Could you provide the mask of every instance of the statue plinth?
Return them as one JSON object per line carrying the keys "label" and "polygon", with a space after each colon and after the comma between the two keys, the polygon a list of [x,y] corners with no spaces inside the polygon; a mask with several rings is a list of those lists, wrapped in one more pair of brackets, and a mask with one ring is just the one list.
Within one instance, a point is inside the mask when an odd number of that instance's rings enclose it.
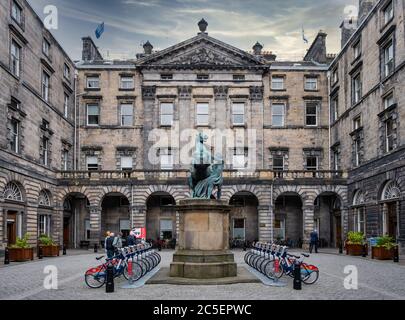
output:
{"label": "statue plinth", "polygon": [[237,268],[233,255],[229,250],[229,214],[231,207],[224,201],[219,200],[197,199],[181,200],[176,208],[180,215],[177,251],[173,257],[173,261],[170,268],[170,276],[194,279],[210,279],[231,277],[235,277],[237,273]]}

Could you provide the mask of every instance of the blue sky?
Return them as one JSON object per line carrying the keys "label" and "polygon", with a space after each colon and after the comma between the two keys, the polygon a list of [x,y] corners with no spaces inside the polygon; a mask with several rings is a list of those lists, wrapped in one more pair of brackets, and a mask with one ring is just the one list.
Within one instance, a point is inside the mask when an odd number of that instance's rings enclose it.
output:
{"label": "blue sky", "polygon": [[[358,4],[358,0],[188,0],[28,0],[36,12],[43,18],[43,8],[50,3],[58,8],[59,18],[59,29],[51,31],[74,60],[81,58],[81,37],[91,35],[105,57],[108,53],[110,58],[134,58],[136,53],[142,51],[141,44],[148,40],[154,45],[154,49],[159,50],[197,35],[198,30],[197,23],[201,18],[205,18],[209,24],[207,32],[212,36],[244,50],[250,50],[256,41],[262,42],[265,50],[275,52],[280,58],[291,59],[302,57],[310,45],[303,42],[301,33],[302,25],[310,44],[320,29],[328,33],[327,45],[329,53],[337,53],[340,47],[340,24],[343,20],[349,7]],[[98,24],[105,21],[105,32],[100,39],[95,39],[94,32]]]}

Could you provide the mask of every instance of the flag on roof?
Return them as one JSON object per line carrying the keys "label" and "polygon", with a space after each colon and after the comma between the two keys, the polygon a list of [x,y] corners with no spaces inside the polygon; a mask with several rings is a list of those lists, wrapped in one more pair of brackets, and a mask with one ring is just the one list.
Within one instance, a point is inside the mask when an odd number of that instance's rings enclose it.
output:
{"label": "flag on roof", "polygon": [[100,38],[104,31],[104,22],[102,22],[97,28],[95,32],[95,34],[98,40]]}

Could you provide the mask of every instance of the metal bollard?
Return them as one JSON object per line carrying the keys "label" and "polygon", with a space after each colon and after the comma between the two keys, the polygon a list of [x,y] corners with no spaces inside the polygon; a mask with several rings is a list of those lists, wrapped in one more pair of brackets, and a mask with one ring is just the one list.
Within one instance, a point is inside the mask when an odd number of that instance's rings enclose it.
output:
{"label": "metal bollard", "polygon": [[43,255],[42,248],[41,246],[38,247],[38,251],[37,255],[38,259],[43,259]]}
{"label": "metal bollard", "polygon": [[63,245],[62,251],[63,253],[61,254],[66,255],[66,245]]}
{"label": "metal bollard", "polygon": [[10,264],[9,255],[9,250],[7,246],[5,249],[5,251],[4,264],[6,265]]}
{"label": "metal bollard", "polygon": [[395,246],[393,250],[394,250],[393,258],[393,262],[398,263],[399,261],[399,246]]}
{"label": "metal bollard", "polygon": [[296,290],[302,290],[301,273],[301,265],[297,260],[294,265],[294,274],[293,289]]}
{"label": "metal bollard", "polygon": [[363,245],[362,257],[367,257],[368,253],[367,252],[367,246],[365,245]]}
{"label": "metal bollard", "polygon": [[94,244],[94,253],[97,253],[98,252],[98,248],[97,244]]}
{"label": "metal bollard", "polygon": [[106,293],[110,293],[114,292],[114,267],[111,262],[110,262],[107,267],[106,276]]}
{"label": "metal bollard", "polygon": [[339,247],[339,254],[343,254],[343,246],[342,242],[340,242]]}

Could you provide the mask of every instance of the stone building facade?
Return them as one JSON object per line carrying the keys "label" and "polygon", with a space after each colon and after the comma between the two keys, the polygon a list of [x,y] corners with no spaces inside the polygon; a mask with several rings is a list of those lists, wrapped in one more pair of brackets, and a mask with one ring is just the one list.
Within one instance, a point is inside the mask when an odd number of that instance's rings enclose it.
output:
{"label": "stone building facade", "polygon": [[[161,51],[154,51],[149,41],[135,60],[105,61],[90,37],[84,37],[82,61],[74,66],[63,50],[47,32],[25,0],[3,2],[1,55],[2,89],[0,95],[1,107],[7,115],[7,125],[1,122],[0,181],[0,207],[1,211],[0,232],[3,247],[12,244],[16,235],[28,233],[31,244],[36,244],[39,233],[46,232],[60,243],[76,248],[83,240],[99,244],[107,230],[126,233],[134,227],[146,227],[148,239],[176,239],[178,218],[174,205],[190,195],[187,180],[189,163],[184,160],[183,146],[193,147],[196,132],[207,133],[214,153],[221,153],[226,164],[222,197],[232,205],[230,239],[260,240],[287,239],[292,246],[306,244],[313,229],[318,229],[324,245],[337,246],[351,227],[351,191],[356,170],[346,158],[351,154],[344,151],[350,134],[346,118],[340,117],[330,126],[330,97],[337,93],[343,97],[349,86],[343,84],[338,92],[329,86],[328,76],[338,66],[340,80],[347,76],[344,64],[348,45],[336,58],[326,53],[326,34],[320,31],[303,60],[292,62],[278,61],[274,54],[262,51],[262,45],[256,43],[251,54],[209,36],[206,21],[200,21],[198,35]],[[21,76],[13,76],[15,50],[9,46],[15,32],[21,48]],[[41,36],[25,35],[25,30],[42,30],[42,34],[51,45],[52,59],[43,56],[46,49]],[[21,8],[26,29],[15,26],[15,3]],[[44,68],[51,76],[47,102],[42,93],[46,90],[47,78],[40,78]],[[237,144],[216,143],[222,133]],[[70,69],[69,80],[64,78],[65,65]],[[334,161],[336,147],[339,151],[338,166]],[[64,107],[65,94],[69,97],[68,106]],[[392,152],[393,164],[400,165]],[[363,21],[370,21],[374,11]],[[20,148],[15,149],[16,136]],[[386,156],[379,161],[390,161]],[[15,122],[19,124],[16,135]],[[364,108],[371,108],[365,101]]]}

